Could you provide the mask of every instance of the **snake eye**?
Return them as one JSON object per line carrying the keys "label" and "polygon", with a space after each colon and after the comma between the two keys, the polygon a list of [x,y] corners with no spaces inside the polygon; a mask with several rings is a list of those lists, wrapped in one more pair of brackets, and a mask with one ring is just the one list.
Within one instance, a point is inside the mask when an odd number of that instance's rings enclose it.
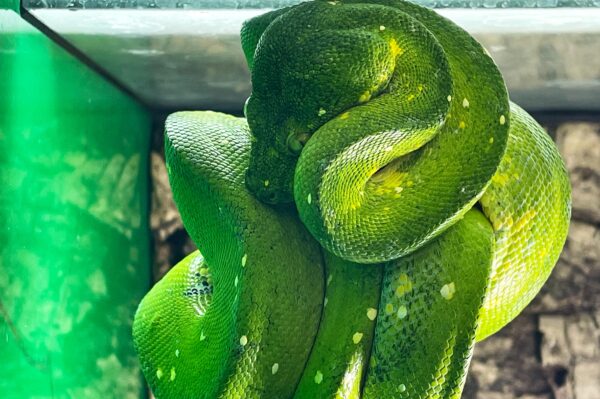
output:
{"label": "snake eye", "polygon": [[292,153],[296,154],[300,153],[302,149],[308,140],[310,135],[306,133],[291,133],[287,139],[287,145],[289,149]]}

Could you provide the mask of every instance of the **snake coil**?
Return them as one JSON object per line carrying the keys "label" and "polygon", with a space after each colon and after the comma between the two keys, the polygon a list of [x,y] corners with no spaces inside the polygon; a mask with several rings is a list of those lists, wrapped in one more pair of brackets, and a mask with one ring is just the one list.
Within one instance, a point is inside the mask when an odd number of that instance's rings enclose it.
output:
{"label": "snake coil", "polygon": [[550,138],[526,112],[509,102],[502,76],[486,51],[465,31],[430,10],[399,0],[312,1],[263,14],[243,24],[242,45],[252,74],[253,91],[244,108],[247,120],[213,112],[180,112],[169,116],[166,125],[165,151],[172,190],[186,228],[199,249],[175,266],[143,299],[134,322],[134,340],[146,378],[157,398],[460,398],[474,344],[492,334],[516,317],[538,292],[554,267],[566,238],[570,214],[570,188],[563,162]]}

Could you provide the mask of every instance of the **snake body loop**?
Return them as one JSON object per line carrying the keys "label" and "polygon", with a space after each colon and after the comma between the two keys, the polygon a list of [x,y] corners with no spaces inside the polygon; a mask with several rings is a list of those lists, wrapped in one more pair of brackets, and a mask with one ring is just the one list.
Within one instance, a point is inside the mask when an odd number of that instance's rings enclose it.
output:
{"label": "snake body loop", "polygon": [[[245,121],[227,115],[208,113],[179,113],[167,120],[168,133],[165,146],[170,181],[183,220],[202,253],[194,252],[172,269],[142,300],[134,322],[134,342],[139,351],[143,370],[157,398],[198,398],[235,397],[236,393],[245,392],[245,397],[290,397],[313,342],[321,312],[323,289],[322,257],[317,244],[312,240],[291,209],[274,210],[258,202],[244,188],[244,175],[249,159],[250,136]],[[210,285],[202,289],[202,275],[210,275]]]}
{"label": "snake body loop", "polygon": [[134,325],[134,337],[145,374],[157,398],[460,398],[474,344],[494,333],[518,315],[545,283],[565,242],[570,214],[570,188],[563,162],[548,135],[524,110],[509,102],[502,77],[488,54],[468,33],[432,11],[400,0],[315,1],[263,14],[245,23],[241,31],[243,49],[252,73],[253,91],[244,108],[247,120],[210,112],[187,112],[172,114],[166,122],[166,158],[172,190],[186,227],[199,249],[176,266],[142,301]]}

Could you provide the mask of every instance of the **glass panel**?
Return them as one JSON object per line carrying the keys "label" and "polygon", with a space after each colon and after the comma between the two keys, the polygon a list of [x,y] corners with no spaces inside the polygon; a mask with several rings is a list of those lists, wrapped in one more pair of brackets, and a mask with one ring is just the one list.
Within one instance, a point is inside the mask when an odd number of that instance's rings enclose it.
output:
{"label": "glass panel", "polygon": [[0,352],[0,396],[7,398],[141,398],[145,393],[132,343],[131,326],[136,306],[149,285],[149,233],[147,224],[148,168],[150,116],[142,107],[68,54],[45,36],[31,27],[12,11],[0,10],[0,174]]}
{"label": "glass panel", "polygon": [[[294,4],[301,0],[62,0],[23,0],[30,5],[35,1],[42,1],[40,8],[30,10],[32,15],[69,41],[147,103],[159,109],[210,109],[239,113],[250,91],[250,78],[240,44],[239,31],[243,21],[273,8]],[[414,0],[424,5],[439,7],[438,12],[452,20],[475,36],[488,50],[502,71],[512,98],[530,111],[568,110],[593,111],[600,109],[600,77],[597,73],[598,57],[597,44],[600,39],[600,7],[586,8],[580,7],[600,5],[600,0],[512,0],[502,1]],[[509,8],[535,5],[555,8]],[[557,8],[568,5],[579,6],[575,8]]]}
{"label": "glass panel", "polygon": [[[212,109],[239,113],[250,91],[250,78],[240,44],[239,29],[245,20],[265,11],[254,9],[232,10],[82,10],[74,12],[68,10],[40,9],[31,12],[38,18],[76,46],[147,102],[160,109]],[[475,36],[488,50],[503,72],[512,98],[530,111],[555,110],[600,110],[600,78],[597,67],[600,63],[600,54],[597,50],[600,39],[600,8],[584,9],[580,8],[556,9],[442,9],[438,13],[452,20]]]}
{"label": "glass panel", "polygon": [[[211,9],[278,8],[298,3],[301,0],[23,0],[24,8],[69,8],[73,9],[82,8],[102,8],[164,8],[171,9],[178,8]],[[414,2],[427,7],[446,8],[503,8],[514,7],[518,8],[541,7],[600,7],[600,0],[415,0]]]}

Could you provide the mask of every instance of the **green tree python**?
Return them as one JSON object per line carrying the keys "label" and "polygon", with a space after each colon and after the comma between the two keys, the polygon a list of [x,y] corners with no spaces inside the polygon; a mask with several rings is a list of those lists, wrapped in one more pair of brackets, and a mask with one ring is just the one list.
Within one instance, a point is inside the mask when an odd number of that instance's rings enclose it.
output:
{"label": "green tree python", "polygon": [[244,109],[246,119],[213,112],[176,112],[166,120],[165,154],[170,183],[185,226],[199,249],[178,263],[142,300],[133,325],[134,340],[145,376],[157,398],[301,398],[460,398],[475,342],[490,336],[518,315],[539,291],[555,264],[566,239],[570,214],[570,187],[563,163],[551,139],[527,113],[509,100],[501,74],[488,54],[467,32],[430,10],[399,0],[316,1],[266,13],[243,24],[242,45],[251,73],[253,89]]}

